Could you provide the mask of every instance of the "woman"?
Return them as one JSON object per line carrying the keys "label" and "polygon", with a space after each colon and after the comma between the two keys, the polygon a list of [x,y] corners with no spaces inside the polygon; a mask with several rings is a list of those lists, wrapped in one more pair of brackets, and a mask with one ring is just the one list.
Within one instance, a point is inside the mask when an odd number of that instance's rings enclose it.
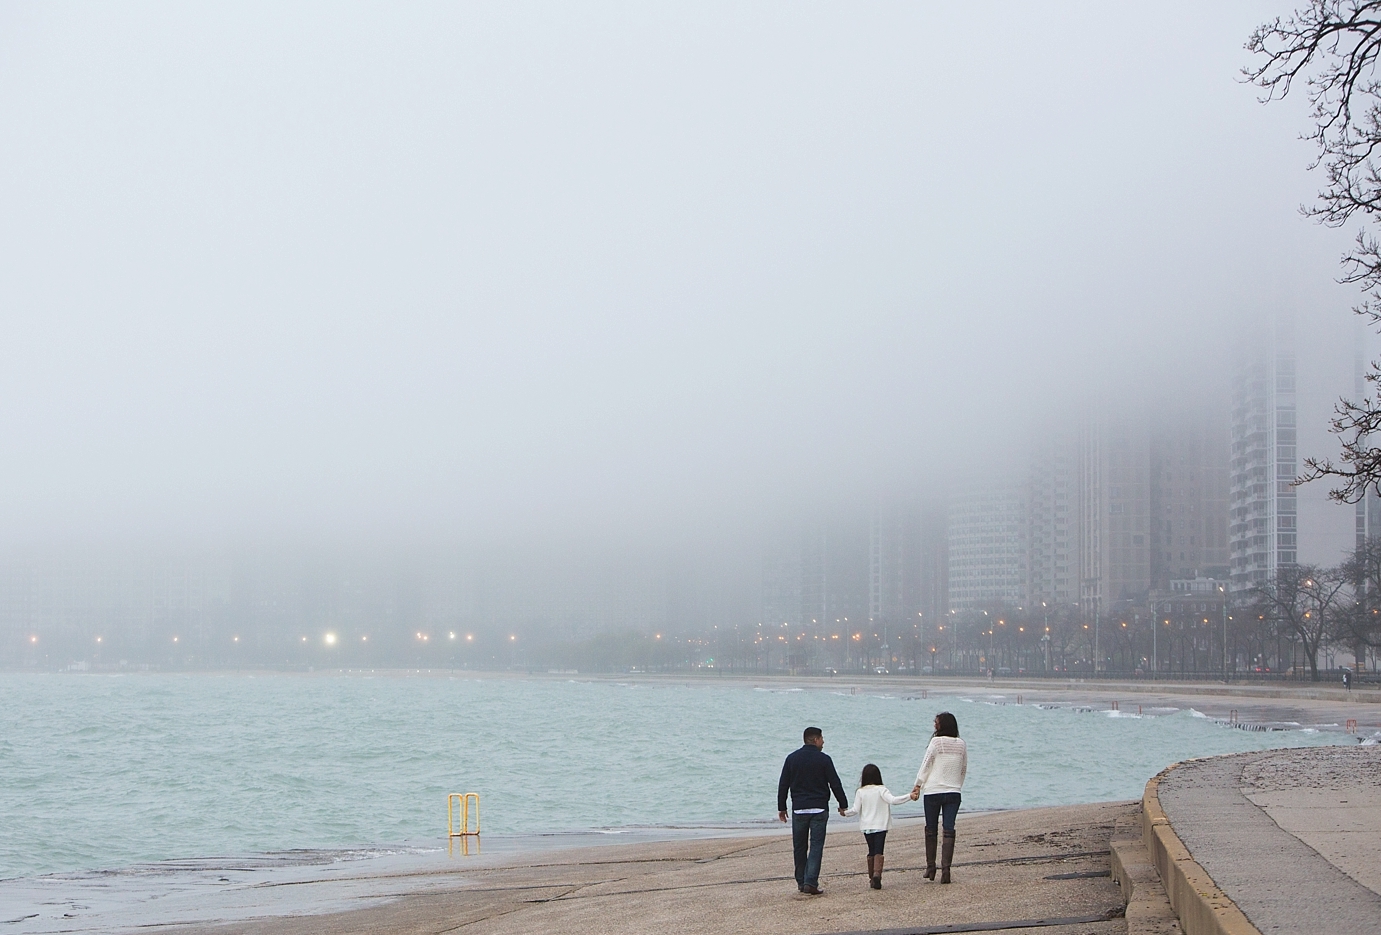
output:
{"label": "woman", "polygon": [[955,842],[955,821],[961,801],[961,789],[966,775],[967,763],[966,744],[959,736],[957,721],[952,713],[942,712],[935,717],[933,734],[924,756],[913,791],[924,795],[925,831],[927,866],[924,876],[929,880],[935,880],[937,842],[941,814],[943,818],[944,837],[940,869],[940,883],[947,884],[951,882],[950,870]]}

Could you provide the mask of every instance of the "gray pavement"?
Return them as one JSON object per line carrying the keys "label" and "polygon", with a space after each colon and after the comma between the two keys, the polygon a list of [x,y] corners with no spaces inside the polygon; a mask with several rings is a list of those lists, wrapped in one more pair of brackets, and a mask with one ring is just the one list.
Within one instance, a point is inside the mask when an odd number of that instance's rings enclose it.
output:
{"label": "gray pavement", "polygon": [[1275,750],[1190,761],[1169,772],[1159,783],[1159,800],[1172,827],[1194,858],[1264,935],[1328,932],[1334,935],[1381,932],[1381,846],[1378,842],[1378,807],[1381,803],[1381,745]]}

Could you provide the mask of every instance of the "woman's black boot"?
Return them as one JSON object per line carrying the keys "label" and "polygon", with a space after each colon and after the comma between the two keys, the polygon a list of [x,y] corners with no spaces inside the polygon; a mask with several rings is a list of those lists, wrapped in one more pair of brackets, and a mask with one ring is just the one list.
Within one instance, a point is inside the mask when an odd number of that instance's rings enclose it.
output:
{"label": "woman's black boot", "polygon": [[947,884],[951,882],[950,870],[955,844],[955,832],[947,830],[943,832],[943,839],[941,855],[940,883]]}

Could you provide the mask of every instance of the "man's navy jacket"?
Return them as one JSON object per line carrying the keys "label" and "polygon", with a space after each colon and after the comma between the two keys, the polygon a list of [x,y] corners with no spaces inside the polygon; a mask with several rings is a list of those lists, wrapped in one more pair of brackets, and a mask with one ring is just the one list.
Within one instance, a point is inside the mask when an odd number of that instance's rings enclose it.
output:
{"label": "man's navy jacket", "polygon": [[848,808],[848,803],[842,785],[831,758],[813,744],[806,744],[786,757],[779,782],[778,795],[778,812],[784,812],[787,808],[787,795],[790,790],[793,811],[820,808],[828,810],[830,789],[834,792],[840,808]]}

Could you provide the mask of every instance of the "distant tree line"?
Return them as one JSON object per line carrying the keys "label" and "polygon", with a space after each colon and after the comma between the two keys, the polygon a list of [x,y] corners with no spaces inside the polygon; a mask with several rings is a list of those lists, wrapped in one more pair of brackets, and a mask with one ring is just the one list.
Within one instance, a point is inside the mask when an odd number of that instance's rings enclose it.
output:
{"label": "distant tree line", "polygon": [[958,675],[1233,679],[1283,677],[1321,679],[1332,654],[1374,670],[1381,639],[1381,538],[1370,538],[1336,566],[1284,566],[1274,578],[1247,592],[1155,592],[1096,609],[1076,604],[1011,605],[998,602],[930,619],[851,625],[709,623],[688,633],[630,628],[573,639],[543,627],[455,629],[376,621],[375,626],[236,629],[231,621],[175,620],[141,634],[48,631],[31,637],[19,633],[0,661],[2,668],[109,670],[283,669],[291,671],[394,668],[544,672],[853,675]]}

